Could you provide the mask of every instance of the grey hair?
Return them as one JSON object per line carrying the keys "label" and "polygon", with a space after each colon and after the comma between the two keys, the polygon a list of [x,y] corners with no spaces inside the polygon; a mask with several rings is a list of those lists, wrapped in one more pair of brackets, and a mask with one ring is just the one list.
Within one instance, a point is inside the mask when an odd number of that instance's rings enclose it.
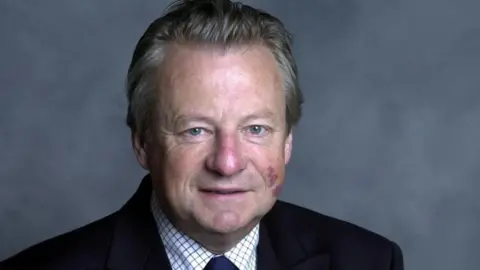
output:
{"label": "grey hair", "polygon": [[176,0],[168,7],[162,16],[151,23],[136,45],[128,71],[126,86],[128,102],[127,124],[133,132],[138,134],[143,141],[152,123],[156,103],[156,89],[158,84],[156,76],[166,50],[167,45],[172,43],[185,44],[216,45],[225,48],[238,45],[246,45],[261,44],[267,46],[274,56],[284,79],[284,86],[286,105],[286,116],[287,131],[290,132],[293,126],[300,120],[303,101],[303,96],[298,82],[297,67],[291,51],[292,37],[279,19],[263,11],[240,3],[227,0]]}

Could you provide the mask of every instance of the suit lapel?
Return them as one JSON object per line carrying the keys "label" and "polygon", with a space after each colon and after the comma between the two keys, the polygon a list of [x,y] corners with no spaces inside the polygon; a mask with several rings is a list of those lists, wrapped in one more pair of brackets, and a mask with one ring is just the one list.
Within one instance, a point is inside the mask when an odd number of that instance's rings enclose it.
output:
{"label": "suit lapel", "polygon": [[137,191],[121,210],[117,214],[118,216],[111,245],[111,250],[106,263],[106,269],[115,270],[137,270],[169,269],[171,268],[162,242],[157,230],[155,223],[150,211],[151,180],[148,176],[143,179],[141,184]]}
{"label": "suit lapel", "polygon": [[271,243],[267,228],[263,222],[261,222],[260,227],[260,232],[259,237],[260,235],[259,243],[257,247],[257,270],[284,270],[285,268],[280,265],[280,261],[277,258],[274,250]]}
{"label": "suit lapel", "polygon": [[321,241],[312,241],[316,236],[295,228],[295,222],[288,216],[283,214],[281,203],[277,203],[267,215],[263,219],[260,225],[260,240],[257,249],[257,270],[330,270],[330,256],[324,246],[327,246]]}

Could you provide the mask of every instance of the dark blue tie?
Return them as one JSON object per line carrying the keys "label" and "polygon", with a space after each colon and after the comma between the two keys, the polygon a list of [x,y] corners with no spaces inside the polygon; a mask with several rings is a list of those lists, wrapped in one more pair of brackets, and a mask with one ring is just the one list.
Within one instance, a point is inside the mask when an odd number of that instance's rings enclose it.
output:
{"label": "dark blue tie", "polygon": [[219,256],[211,259],[204,269],[205,270],[238,270],[238,269],[229,259],[224,256]]}

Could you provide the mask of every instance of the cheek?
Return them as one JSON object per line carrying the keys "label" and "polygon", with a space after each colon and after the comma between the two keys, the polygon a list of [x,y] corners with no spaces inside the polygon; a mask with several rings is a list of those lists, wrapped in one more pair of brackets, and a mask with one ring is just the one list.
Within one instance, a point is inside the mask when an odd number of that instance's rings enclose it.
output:
{"label": "cheek", "polygon": [[195,151],[195,149],[189,149],[179,148],[172,151],[167,152],[165,159],[165,164],[168,166],[165,169],[171,178],[178,182],[182,182],[187,180],[189,178],[194,174],[198,172],[199,167],[203,161],[203,156],[199,151]]}
{"label": "cheek", "polygon": [[278,197],[280,194],[283,186],[284,172],[284,168],[278,167],[277,169],[273,166],[269,166],[266,172],[266,184],[267,188],[271,190],[272,194],[274,197]]}
{"label": "cheek", "polygon": [[266,176],[267,182],[267,187],[272,188],[276,183],[278,179],[278,174],[274,168],[275,167],[270,166],[267,170],[267,178]]}
{"label": "cheek", "polygon": [[168,187],[168,189],[178,189],[187,184],[188,180],[198,171],[199,164],[201,161],[201,154],[193,147],[187,147],[180,145],[173,145],[175,146],[165,147],[164,151],[161,149],[155,149],[158,151],[154,155],[156,157],[150,167],[152,172],[153,170],[162,180]]}
{"label": "cheek", "polygon": [[279,197],[279,196],[281,192],[283,187],[283,183],[278,183],[272,190],[272,195],[275,197]]}

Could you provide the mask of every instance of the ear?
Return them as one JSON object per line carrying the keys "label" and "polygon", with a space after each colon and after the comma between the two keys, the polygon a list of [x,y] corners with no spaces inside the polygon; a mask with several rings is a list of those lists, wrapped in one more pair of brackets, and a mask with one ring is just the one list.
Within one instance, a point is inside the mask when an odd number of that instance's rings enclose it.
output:
{"label": "ear", "polygon": [[291,131],[285,140],[284,156],[285,164],[288,164],[289,161],[291,156],[292,148],[292,133]]}
{"label": "ear", "polygon": [[140,165],[146,170],[148,170],[148,159],[145,141],[142,141],[138,133],[132,132],[131,135],[132,146],[137,160]]}

